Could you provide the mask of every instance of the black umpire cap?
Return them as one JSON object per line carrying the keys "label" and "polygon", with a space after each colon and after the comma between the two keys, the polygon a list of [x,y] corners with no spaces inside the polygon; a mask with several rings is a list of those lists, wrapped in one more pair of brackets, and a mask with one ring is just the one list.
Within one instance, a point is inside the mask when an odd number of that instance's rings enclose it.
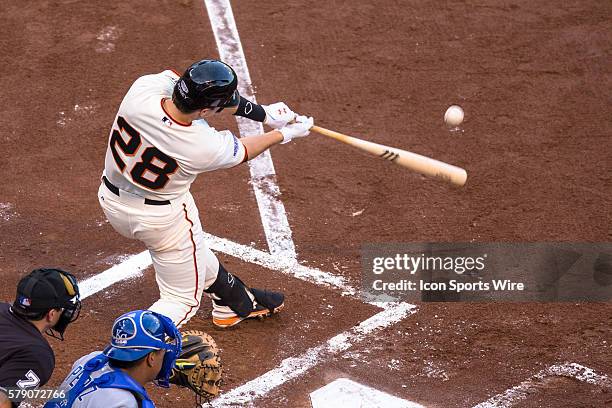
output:
{"label": "black umpire cap", "polygon": [[55,269],[36,269],[26,276],[22,278],[17,287],[17,293],[15,301],[12,308],[23,315],[30,315],[39,314],[53,308],[63,308],[69,305],[74,297],[78,295],[78,287],[73,276],[63,270]]}

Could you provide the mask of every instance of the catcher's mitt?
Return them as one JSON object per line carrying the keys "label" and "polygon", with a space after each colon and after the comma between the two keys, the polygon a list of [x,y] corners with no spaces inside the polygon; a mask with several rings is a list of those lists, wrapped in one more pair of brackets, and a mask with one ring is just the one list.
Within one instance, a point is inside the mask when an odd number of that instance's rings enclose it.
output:
{"label": "catcher's mitt", "polygon": [[211,336],[201,331],[192,330],[182,332],[182,351],[175,364],[170,378],[170,382],[177,385],[189,388],[206,401],[208,401],[218,395],[220,390],[222,370],[222,366],[219,355],[219,351],[215,341]]}

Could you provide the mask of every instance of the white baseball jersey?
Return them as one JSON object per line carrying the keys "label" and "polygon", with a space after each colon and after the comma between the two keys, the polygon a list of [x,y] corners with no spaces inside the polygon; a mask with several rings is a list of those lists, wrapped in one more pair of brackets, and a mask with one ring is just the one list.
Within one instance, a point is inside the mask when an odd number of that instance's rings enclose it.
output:
{"label": "white baseball jersey", "polygon": [[187,192],[199,173],[235,166],[245,159],[246,152],[242,143],[229,131],[217,131],[204,120],[197,120],[188,125],[176,121],[165,110],[162,104],[163,100],[172,96],[173,89],[179,75],[169,69],[161,73],[143,76],[135,81],[123,99],[111,130],[106,154],[104,175],[119,189],[147,198],[164,200],[176,198]]}
{"label": "white baseball jersey", "polygon": [[[121,389],[109,388],[99,388],[94,386],[81,394],[73,403],[72,408],[105,408],[109,407],[120,408],[138,408],[139,404],[135,396],[129,391]],[[101,353],[100,350],[89,354],[81,358],[74,363],[71,372],[61,385],[60,389],[68,391],[77,383],[83,372],[83,366],[92,358]],[[91,377],[95,379],[112,370],[107,364],[99,370],[92,373]]]}

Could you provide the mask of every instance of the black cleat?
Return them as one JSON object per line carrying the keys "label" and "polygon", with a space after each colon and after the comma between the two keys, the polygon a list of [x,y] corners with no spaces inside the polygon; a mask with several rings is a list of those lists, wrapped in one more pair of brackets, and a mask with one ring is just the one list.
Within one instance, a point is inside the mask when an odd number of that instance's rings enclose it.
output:
{"label": "black cleat", "polygon": [[244,320],[251,318],[258,318],[262,319],[273,314],[280,312],[284,306],[284,296],[282,293],[252,288],[250,290],[254,297],[257,304],[253,311],[244,317],[239,316],[235,314],[232,316],[215,316],[213,312],[213,322],[217,327],[225,328],[233,326]]}

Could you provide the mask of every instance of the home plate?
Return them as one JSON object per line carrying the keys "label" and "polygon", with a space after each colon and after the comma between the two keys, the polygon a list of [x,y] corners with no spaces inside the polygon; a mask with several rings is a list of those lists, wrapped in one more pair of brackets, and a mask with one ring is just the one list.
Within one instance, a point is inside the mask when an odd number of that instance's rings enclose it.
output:
{"label": "home plate", "polygon": [[402,399],[369,387],[360,384],[345,378],[339,378],[331,383],[315,391],[310,394],[312,408],[418,408],[425,408],[422,405]]}

